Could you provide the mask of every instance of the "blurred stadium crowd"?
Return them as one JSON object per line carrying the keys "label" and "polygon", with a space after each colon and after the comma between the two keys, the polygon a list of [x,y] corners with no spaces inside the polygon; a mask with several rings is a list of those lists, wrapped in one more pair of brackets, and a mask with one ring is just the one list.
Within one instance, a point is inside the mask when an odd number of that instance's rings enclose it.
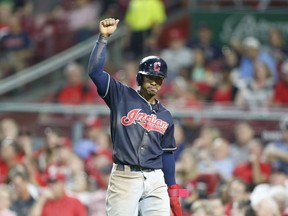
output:
{"label": "blurred stadium crowd", "polygon": [[[52,1],[0,0],[0,79],[5,78],[58,53],[96,34],[98,21],[103,17],[118,17],[129,30],[129,37],[124,41],[125,53],[125,60],[119,69],[109,59],[105,69],[113,76],[132,87],[137,88],[135,76],[140,58],[146,55],[160,55],[168,64],[168,78],[161,90],[159,98],[168,106],[200,109],[208,103],[215,105],[231,105],[238,109],[283,108],[288,107],[288,46],[279,29],[271,29],[266,42],[260,42],[256,37],[233,38],[223,47],[214,42],[213,29],[203,21],[198,27],[195,37],[191,37],[183,26],[164,29],[168,11],[188,6],[190,1],[126,0],[111,1],[89,0],[58,0]],[[30,128],[12,118],[0,118],[0,216],[77,215],[104,216],[106,188],[112,164],[112,146],[109,133],[109,122],[106,117],[82,116],[84,127],[83,137],[75,141],[59,127],[51,125],[42,130],[40,142],[33,132],[34,128]],[[280,138],[266,143],[249,122],[239,121],[229,128],[232,137],[227,136],[227,132],[208,124],[202,124],[191,138],[191,131],[186,131],[182,121],[176,121],[175,136],[178,149],[175,153],[177,183],[191,192],[188,198],[181,198],[184,216],[288,216],[288,117],[279,122]],[[74,105],[89,104],[103,104],[102,99],[97,96],[95,87],[86,79],[85,66],[76,61],[68,64],[63,71],[66,78],[62,88],[44,100],[45,102]],[[204,0],[205,6],[214,5],[216,1]],[[252,3],[251,7],[258,9],[258,4]],[[260,1],[262,10],[266,1]],[[152,24],[145,21],[152,19]],[[40,144],[35,148],[34,142]],[[174,8],[167,7],[174,4]]]}

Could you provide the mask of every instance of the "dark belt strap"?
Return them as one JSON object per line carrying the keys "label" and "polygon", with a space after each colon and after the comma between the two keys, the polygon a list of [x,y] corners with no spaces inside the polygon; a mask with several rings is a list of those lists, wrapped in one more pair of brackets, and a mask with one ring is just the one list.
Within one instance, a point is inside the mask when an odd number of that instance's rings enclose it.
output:
{"label": "dark belt strap", "polygon": [[125,170],[125,166],[128,166],[129,167],[131,171],[136,171],[151,172],[155,170],[156,169],[150,168],[146,168],[136,165],[129,165],[117,164],[116,170],[120,171],[124,171]]}

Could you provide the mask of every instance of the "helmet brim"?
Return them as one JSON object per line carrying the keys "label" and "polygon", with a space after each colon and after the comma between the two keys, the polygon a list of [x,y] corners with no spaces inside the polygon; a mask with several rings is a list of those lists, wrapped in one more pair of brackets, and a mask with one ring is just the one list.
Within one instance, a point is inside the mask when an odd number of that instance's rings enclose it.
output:
{"label": "helmet brim", "polygon": [[160,70],[158,74],[156,74],[153,72],[154,73],[150,72],[142,71],[138,71],[139,74],[151,76],[155,76],[163,78],[163,79],[166,78],[162,73]]}

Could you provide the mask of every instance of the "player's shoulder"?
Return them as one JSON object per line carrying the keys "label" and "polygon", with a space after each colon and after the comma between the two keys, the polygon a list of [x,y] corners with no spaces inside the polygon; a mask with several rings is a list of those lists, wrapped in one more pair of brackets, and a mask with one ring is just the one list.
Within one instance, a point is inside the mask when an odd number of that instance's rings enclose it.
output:
{"label": "player's shoulder", "polygon": [[163,105],[160,101],[156,102],[158,103],[159,109],[161,112],[165,112],[166,115],[166,113],[172,116],[171,113],[168,108],[167,109],[165,105]]}
{"label": "player's shoulder", "polygon": [[173,121],[173,117],[169,109],[168,109],[162,104],[158,101],[158,112],[160,112],[162,116],[165,116],[165,119],[170,121],[171,124]]}

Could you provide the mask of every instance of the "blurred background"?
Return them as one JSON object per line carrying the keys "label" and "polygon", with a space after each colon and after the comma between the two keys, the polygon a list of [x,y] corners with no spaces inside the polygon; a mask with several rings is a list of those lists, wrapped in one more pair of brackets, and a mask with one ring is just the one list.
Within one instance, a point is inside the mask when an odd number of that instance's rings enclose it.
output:
{"label": "blurred background", "polygon": [[[98,34],[98,24],[100,20],[109,17],[120,19],[119,27],[108,43],[105,70],[115,78],[136,89],[136,75],[140,59],[147,55],[158,55],[168,63],[168,76],[159,95],[160,101],[171,111],[176,123],[175,136],[178,149],[175,153],[177,183],[190,191],[190,197],[181,198],[184,216],[281,216],[288,215],[288,22],[288,0],[52,0],[48,1],[32,0],[0,0],[0,212],[0,216],[55,215],[51,210],[51,200],[64,203],[76,202],[78,215],[105,216],[105,196],[107,183],[112,164],[112,152],[110,134],[109,109],[97,94],[97,90],[87,75],[87,63]],[[68,207],[60,215],[67,216],[77,210]]]}

